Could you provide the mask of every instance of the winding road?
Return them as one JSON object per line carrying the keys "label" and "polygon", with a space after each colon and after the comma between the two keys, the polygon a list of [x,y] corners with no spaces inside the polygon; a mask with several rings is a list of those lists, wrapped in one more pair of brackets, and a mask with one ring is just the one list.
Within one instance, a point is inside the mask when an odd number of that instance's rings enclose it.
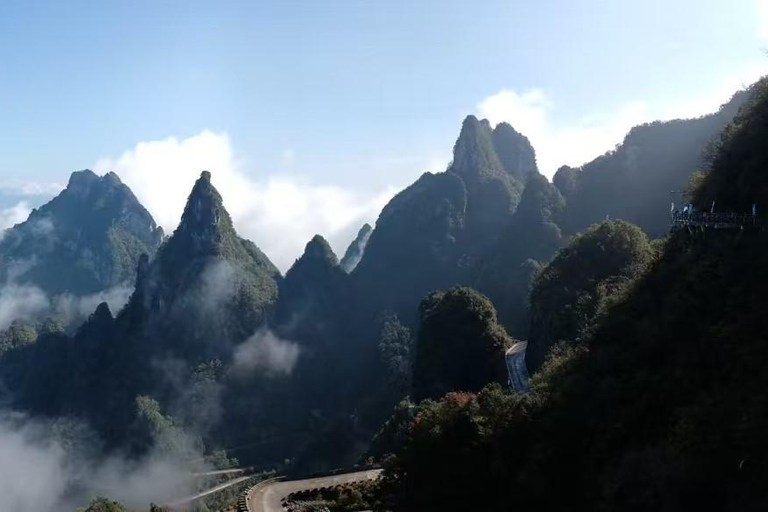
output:
{"label": "winding road", "polygon": [[376,479],[382,471],[377,469],[309,479],[292,481],[268,481],[254,487],[248,498],[248,507],[250,512],[283,512],[281,500],[294,492],[324,487],[328,487],[362,481]]}

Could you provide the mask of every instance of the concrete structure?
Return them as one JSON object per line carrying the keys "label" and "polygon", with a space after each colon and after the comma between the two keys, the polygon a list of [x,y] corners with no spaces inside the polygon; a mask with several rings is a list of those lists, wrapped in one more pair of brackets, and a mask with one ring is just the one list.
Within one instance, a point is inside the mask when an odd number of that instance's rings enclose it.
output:
{"label": "concrete structure", "polygon": [[528,392],[528,384],[529,376],[525,362],[525,354],[527,346],[527,342],[518,342],[505,352],[506,365],[508,373],[509,385],[514,391],[524,393]]}

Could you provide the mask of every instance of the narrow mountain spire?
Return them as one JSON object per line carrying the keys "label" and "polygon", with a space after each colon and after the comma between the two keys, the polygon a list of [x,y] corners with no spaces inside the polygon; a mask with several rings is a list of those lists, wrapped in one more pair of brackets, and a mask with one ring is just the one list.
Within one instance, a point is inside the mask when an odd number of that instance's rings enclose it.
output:
{"label": "narrow mountain spire", "polygon": [[341,261],[342,268],[348,273],[354,269],[362,258],[365,248],[373,230],[373,228],[367,223],[362,226],[354,240],[349,245]]}

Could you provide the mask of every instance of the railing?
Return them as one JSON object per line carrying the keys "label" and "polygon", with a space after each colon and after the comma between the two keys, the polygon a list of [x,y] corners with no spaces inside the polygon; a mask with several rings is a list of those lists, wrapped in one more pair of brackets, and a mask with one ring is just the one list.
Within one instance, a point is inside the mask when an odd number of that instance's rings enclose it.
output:
{"label": "railing", "polygon": [[764,226],[762,222],[756,215],[746,213],[722,212],[698,212],[694,213],[684,212],[673,212],[672,219],[671,229],[686,227],[695,227],[717,229],[741,229]]}
{"label": "railing", "polygon": [[283,479],[283,476],[275,476],[277,477],[270,478],[257,483],[244,491],[238,498],[237,507],[238,512],[250,512],[250,502],[251,496],[255,490],[264,486],[274,483]]}

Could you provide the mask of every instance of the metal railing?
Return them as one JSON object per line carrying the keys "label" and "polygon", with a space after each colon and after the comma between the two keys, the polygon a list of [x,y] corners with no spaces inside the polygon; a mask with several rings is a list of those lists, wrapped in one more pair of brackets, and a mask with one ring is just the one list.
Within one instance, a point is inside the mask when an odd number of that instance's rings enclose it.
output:
{"label": "metal railing", "polygon": [[760,218],[755,215],[748,213],[722,212],[697,212],[691,213],[683,211],[673,213],[672,218],[671,229],[686,227],[695,227],[717,229],[742,229],[756,227],[762,227],[763,224]]}

